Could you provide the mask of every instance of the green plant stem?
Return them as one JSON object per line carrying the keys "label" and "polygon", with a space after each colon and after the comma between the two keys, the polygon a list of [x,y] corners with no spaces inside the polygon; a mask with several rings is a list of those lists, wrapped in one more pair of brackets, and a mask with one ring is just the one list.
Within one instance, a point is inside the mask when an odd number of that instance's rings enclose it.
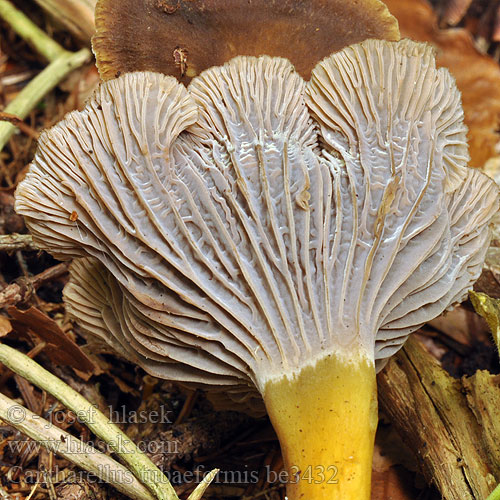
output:
{"label": "green plant stem", "polygon": [[17,9],[7,0],[0,0],[0,15],[10,26],[14,31],[36,49],[47,61],[52,62],[67,51],[62,47],[31,21],[24,13]]}
{"label": "green plant stem", "polygon": [[0,392],[0,418],[4,421],[49,450],[65,458],[80,468],[89,472],[112,485],[120,492],[135,500],[155,500],[147,488],[140,483],[126,468],[111,458],[85,443],[22,406]]}
{"label": "green plant stem", "polygon": [[130,468],[137,478],[160,500],[179,500],[177,494],[167,478],[133,442],[113,423],[82,396],[62,381],[53,375],[27,356],[4,344],[0,344],[0,361],[10,369],[53,396],[75,413],[81,422],[86,424],[89,429],[98,437],[107,443],[122,459]]}
{"label": "green plant stem", "polygon": [[[23,120],[45,95],[73,70],[82,65],[91,58],[91,52],[86,48],[74,53],[67,51],[53,40],[20,11],[13,6],[8,0],[0,0],[0,15],[18,34],[35,48],[50,64],[27,85],[3,111]],[[14,124],[6,122],[0,122],[0,152],[16,129]]]}
{"label": "green plant stem", "polygon": [[196,488],[190,495],[187,500],[200,500],[208,487],[211,483],[219,471],[219,469],[214,469],[209,473],[205,476]]}
{"label": "green plant stem", "polygon": [[[51,90],[66,76],[72,71],[83,64],[90,59],[91,55],[90,51],[85,48],[75,53],[65,52],[59,57],[52,62],[39,74],[34,78],[29,83],[4,110],[7,113],[13,114],[22,119],[24,119],[39,101]],[[1,151],[9,139],[16,129],[13,124],[6,122],[0,122],[0,149]]]}
{"label": "green plant stem", "polygon": [[500,500],[500,483],[490,494],[487,498],[486,500]]}

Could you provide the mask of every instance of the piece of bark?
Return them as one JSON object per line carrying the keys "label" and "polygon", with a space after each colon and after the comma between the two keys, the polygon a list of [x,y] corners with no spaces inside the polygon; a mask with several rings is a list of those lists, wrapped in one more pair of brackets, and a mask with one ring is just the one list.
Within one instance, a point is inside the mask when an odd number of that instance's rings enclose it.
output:
{"label": "piece of bark", "polygon": [[[486,446],[482,446],[482,429],[472,410],[468,406],[461,382],[450,377],[415,338],[410,338],[406,345],[388,364],[378,377],[380,406],[382,411],[388,415],[396,429],[417,455],[424,476],[428,482],[436,485],[445,500],[484,500],[495,487],[500,477],[496,472]],[[498,408],[500,397],[496,403]]]}
{"label": "piece of bark", "polygon": [[35,393],[35,389],[33,385],[21,376],[14,374],[14,378],[17,386],[29,410],[38,415],[40,415],[43,408],[43,403],[41,398]]}
{"label": "piece of bark", "polygon": [[92,498],[99,500],[109,498],[109,492],[107,491],[103,482],[96,481],[86,477],[77,471],[73,473],[69,473],[69,477],[57,485],[56,490],[56,496],[58,500],[85,500]]}
{"label": "piece of bark", "polygon": [[466,398],[468,404],[482,428],[482,443],[487,452],[491,462],[495,476],[500,478],[500,419],[498,418],[500,405],[500,375],[492,375],[487,371],[481,370],[471,377],[462,379],[462,384],[465,390]]}
{"label": "piece of bark", "polygon": [[[19,234],[15,233],[13,234],[0,234],[0,251],[10,252],[14,252],[20,250],[31,251],[35,251],[40,250],[34,243],[31,235],[27,234]],[[2,223],[1,214],[0,216],[0,232]]]}
{"label": "piece of bark", "polygon": [[[480,277],[474,286],[474,291],[485,293],[494,298],[500,299],[500,275],[496,272],[492,270],[487,268],[487,263]],[[500,262],[500,249],[496,248],[490,250],[498,251],[498,262]]]}
{"label": "piece of bark", "polygon": [[165,471],[170,470],[173,464],[181,460],[189,460],[204,455],[210,455],[219,450],[229,440],[233,439],[248,429],[251,419],[242,413],[232,412],[214,412],[196,418],[192,418],[185,423],[173,425],[171,429],[160,433],[156,439],[148,442],[146,449],[153,463]]}
{"label": "piece of bark", "polygon": [[8,318],[3,315],[0,315],[0,338],[5,336],[11,332],[12,330],[12,325]]}
{"label": "piece of bark", "polygon": [[[10,193],[4,191],[0,191],[0,235],[5,236],[14,233],[24,232],[26,229],[23,217],[17,214],[14,209],[14,196]],[[28,236],[16,234],[15,236],[22,238],[26,238]]]}

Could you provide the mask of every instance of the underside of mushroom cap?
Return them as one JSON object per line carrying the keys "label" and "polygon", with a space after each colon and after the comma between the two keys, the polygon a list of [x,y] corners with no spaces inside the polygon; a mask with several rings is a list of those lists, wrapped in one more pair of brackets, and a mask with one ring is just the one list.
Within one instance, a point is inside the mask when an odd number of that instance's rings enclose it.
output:
{"label": "underside of mushroom cap", "polygon": [[359,0],[355,2],[340,0],[254,0],[250,2],[239,0],[98,0],[96,10],[96,34],[93,38],[93,47],[101,77],[105,80],[133,71],[153,71],[175,76],[185,83],[205,69],[223,64],[236,56],[244,55],[253,56],[268,55],[288,58],[303,77],[308,78],[315,64],[328,55],[346,46],[371,38],[399,40],[398,23],[380,0]]}
{"label": "underside of mushroom cap", "polygon": [[[37,243],[62,259],[89,255],[93,260],[75,270],[65,298],[85,330],[104,339],[149,371],[163,377],[211,385],[241,386],[255,384],[260,391],[271,380],[294,373],[330,354],[361,352],[368,362],[385,359],[399,349],[407,335],[463,297],[479,274],[489,238],[488,223],[498,207],[497,188],[489,178],[465,166],[468,158],[459,94],[447,70],[436,70],[431,47],[406,40],[398,43],[370,40],[342,50],[319,63],[307,85],[286,59],[239,57],[194,79],[188,90],[171,77],[150,73],[131,73],[103,84],[82,112],[74,112],[40,137],[40,147],[27,176],[17,190],[16,210],[24,215]],[[88,293],[97,281],[106,298],[100,300]]]}

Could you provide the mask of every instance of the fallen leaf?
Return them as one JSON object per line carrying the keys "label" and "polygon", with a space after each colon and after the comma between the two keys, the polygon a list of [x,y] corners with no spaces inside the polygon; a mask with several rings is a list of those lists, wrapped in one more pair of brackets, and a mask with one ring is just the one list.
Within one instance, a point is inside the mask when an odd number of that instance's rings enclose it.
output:
{"label": "fallen leaf", "polygon": [[5,336],[12,331],[12,327],[11,323],[5,316],[1,315],[0,316],[0,338]]}
{"label": "fallen leaf", "polygon": [[460,305],[451,310],[444,313],[428,323],[432,327],[460,344],[470,347],[478,341],[487,342],[489,338],[489,332],[483,320],[471,310]]}
{"label": "fallen leaf", "polygon": [[13,306],[8,308],[9,315],[13,318],[12,323],[13,327],[22,335],[31,334],[36,336],[47,343],[44,351],[56,365],[63,365],[70,366],[83,380],[88,380],[92,374],[96,373],[96,368],[94,364],[75,342],[72,341],[62,330],[53,319],[34,307],[28,309],[23,311]]}
{"label": "fallen leaf", "polygon": [[396,467],[392,466],[387,471],[381,472],[374,470],[372,473],[372,487],[371,498],[377,500],[413,500],[420,497],[422,493],[413,486],[414,474],[408,472],[400,466]]}
{"label": "fallen leaf", "polygon": [[473,0],[443,0],[435,7],[438,14],[441,26],[446,25],[454,26],[460,22],[465,15],[471,4]]}
{"label": "fallen leaf", "polygon": [[472,167],[482,167],[487,160],[497,155],[496,146],[500,139],[498,131],[500,112],[500,67],[492,58],[479,52],[476,48],[469,32],[464,29],[439,29],[436,13],[426,0],[384,0],[392,14],[397,18],[402,36],[416,40],[429,42],[437,48],[437,65],[448,68],[455,78],[459,89],[462,93],[462,99],[465,116],[465,122],[469,129],[468,135]]}

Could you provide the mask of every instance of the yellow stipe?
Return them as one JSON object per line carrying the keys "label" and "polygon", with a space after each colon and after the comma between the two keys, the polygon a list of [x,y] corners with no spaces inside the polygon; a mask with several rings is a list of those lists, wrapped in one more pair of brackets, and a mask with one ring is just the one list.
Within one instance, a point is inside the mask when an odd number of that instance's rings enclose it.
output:
{"label": "yellow stipe", "polygon": [[377,405],[375,369],[373,363],[361,356],[350,358],[331,355],[303,369],[292,379],[284,378],[266,383],[264,398],[268,413],[279,438],[288,475],[287,494],[289,500],[370,500],[372,454],[377,421]]}

